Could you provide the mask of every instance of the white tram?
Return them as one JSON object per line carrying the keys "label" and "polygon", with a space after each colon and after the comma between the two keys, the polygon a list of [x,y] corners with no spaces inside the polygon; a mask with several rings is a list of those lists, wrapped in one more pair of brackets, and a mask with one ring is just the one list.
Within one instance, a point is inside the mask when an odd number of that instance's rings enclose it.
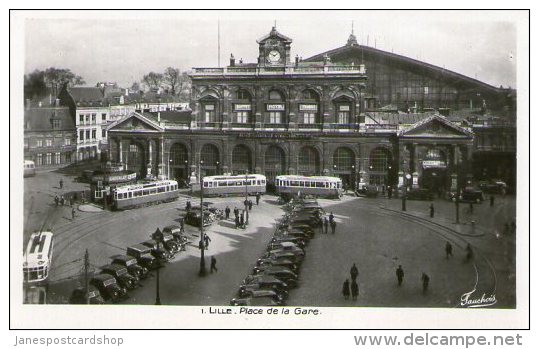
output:
{"label": "white tram", "polygon": [[37,232],[32,234],[24,253],[23,266],[24,281],[30,284],[39,284],[45,282],[48,278],[52,260],[54,243],[53,240],[53,233],[48,231],[44,232]]}
{"label": "white tram", "polygon": [[[245,195],[247,191],[248,195],[264,194],[266,191],[266,178],[264,175],[256,174],[248,174],[246,175],[216,176],[211,176],[203,177],[202,183],[204,196],[235,195]],[[193,185],[193,191],[200,191],[200,185]]]}
{"label": "white tram", "polygon": [[337,177],[319,176],[280,175],[276,177],[275,182],[278,195],[284,196],[299,195],[297,194],[331,197],[337,198],[342,196],[343,191],[341,179]]}
{"label": "white tram", "polygon": [[175,201],[179,197],[178,184],[175,180],[159,180],[157,181],[147,182],[143,183],[121,186],[116,187],[113,191],[112,204],[112,208],[118,210],[134,208],[156,203]]}
{"label": "white tram", "polygon": [[36,172],[35,171],[35,165],[34,161],[28,160],[24,160],[24,177],[30,177],[35,176]]}

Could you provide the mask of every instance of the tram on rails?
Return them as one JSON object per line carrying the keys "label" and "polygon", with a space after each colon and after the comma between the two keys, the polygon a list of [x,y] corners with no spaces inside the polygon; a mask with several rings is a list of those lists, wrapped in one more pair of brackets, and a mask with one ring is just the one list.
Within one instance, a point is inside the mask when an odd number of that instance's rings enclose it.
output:
{"label": "tram on rails", "polygon": [[[245,175],[217,176],[207,176],[202,178],[203,192],[204,196],[244,195],[249,195],[264,194],[266,191],[266,176],[259,174],[249,174]],[[193,184],[192,191],[200,191],[200,184]]]}
{"label": "tram on rails", "polygon": [[23,266],[24,282],[31,284],[43,284],[47,279],[49,275],[52,259],[54,246],[53,233],[49,231],[35,232],[31,235],[25,251],[24,250]]}
{"label": "tram on rails", "polygon": [[177,181],[171,180],[160,180],[156,181],[148,182],[115,187],[113,191],[112,200],[112,209],[119,210],[135,208],[158,203],[174,201],[179,197],[178,185]]}
{"label": "tram on rails", "polygon": [[342,181],[339,177],[319,176],[309,176],[287,175],[276,176],[275,182],[277,193],[284,198],[293,196],[294,195],[308,195],[333,198],[337,198],[341,197],[343,193]]}

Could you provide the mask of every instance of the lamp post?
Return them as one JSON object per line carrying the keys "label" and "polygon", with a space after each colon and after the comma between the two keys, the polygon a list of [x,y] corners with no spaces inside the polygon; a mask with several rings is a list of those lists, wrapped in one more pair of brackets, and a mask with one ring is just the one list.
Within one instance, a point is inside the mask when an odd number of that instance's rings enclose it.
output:
{"label": "lamp post", "polygon": [[204,222],[203,199],[203,178],[201,174],[201,166],[203,163],[202,159],[199,163],[199,172],[200,194],[200,240],[199,244],[200,252],[200,263],[199,276],[205,276],[206,274],[205,262],[204,251],[204,233],[203,226]]}

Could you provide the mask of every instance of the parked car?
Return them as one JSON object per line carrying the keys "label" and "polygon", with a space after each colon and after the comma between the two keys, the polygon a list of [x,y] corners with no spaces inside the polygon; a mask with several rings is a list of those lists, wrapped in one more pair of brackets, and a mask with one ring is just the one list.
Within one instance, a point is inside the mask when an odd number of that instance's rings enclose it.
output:
{"label": "parked car", "polygon": [[118,302],[127,297],[127,293],[126,289],[119,286],[116,280],[112,275],[103,273],[94,276],[90,281],[89,284],[97,288],[102,296],[106,300],[110,300],[113,302]]}
{"label": "parked car", "polygon": [[[193,208],[188,212],[186,214],[184,218],[185,219],[185,223],[193,226],[200,227],[201,217],[200,209],[197,210]],[[211,222],[210,214],[208,211],[204,211],[204,215],[203,226],[207,226],[211,225],[212,221]]]}
{"label": "parked car", "polygon": [[128,271],[131,275],[136,276],[140,279],[145,279],[148,275],[148,269],[138,264],[136,257],[125,255],[116,255],[109,258],[113,259],[112,260],[112,264],[117,264],[126,267]]}
{"label": "parked car", "polygon": [[141,243],[141,244],[150,248],[150,253],[162,263],[168,262],[173,256],[173,254],[167,250],[166,249],[163,245],[163,244],[153,239],[149,239]]}
{"label": "parked car", "polygon": [[138,244],[127,247],[127,255],[134,257],[137,259],[138,264],[150,270],[156,269],[160,267],[161,265],[160,261],[155,258],[151,253],[152,249],[148,247],[141,244]]}
{"label": "parked car", "polygon": [[[71,304],[90,304],[94,305],[99,304],[104,304],[105,302],[98,289],[94,286],[88,285],[88,297],[86,297],[85,290],[83,287],[79,287],[72,292],[69,302]],[[86,302],[88,298],[89,302]]]}
{"label": "parked car", "polygon": [[423,200],[432,201],[434,198],[434,196],[430,190],[423,188],[413,188],[415,189],[408,190],[406,194],[406,198],[409,200]]}
{"label": "parked car", "polygon": [[137,285],[139,280],[138,277],[133,276],[128,272],[127,268],[118,264],[110,264],[104,266],[100,268],[103,273],[111,275],[116,278],[117,281],[120,286],[127,289],[134,289]]}

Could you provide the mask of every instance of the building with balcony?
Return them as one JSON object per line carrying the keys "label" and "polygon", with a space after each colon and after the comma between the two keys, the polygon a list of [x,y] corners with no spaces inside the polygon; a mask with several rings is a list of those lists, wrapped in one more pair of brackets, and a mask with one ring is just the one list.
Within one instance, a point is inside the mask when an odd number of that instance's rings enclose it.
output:
{"label": "building with balcony", "polygon": [[[456,187],[457,179],[463,181],[472,173],[471,162],[475,134],[459,114],[464,104],[444,97],[446,89],[460,89],[456,73],[446,80],[431,66],[420,72],[429,76],[437,85],[422,86],[421,92],[425,97],[425,90],[437,96],[421,100],[412,96],[418,92],[411,88],[406,100],[389,98],[383,89],[373,89],[370,79],[388,59],[386,53],[379,54],[379,61],[372,70],[370,61],[362,60],[355,36],[351,34],[346,46],[305,60],[291,58],[290,49],[293,40],[274,29],[258,40],[259,55],[255,64],[238,61],[231,54],[229,66],[192,68],[191,113],[134,113],[112,124],[109,129],[111,159],[137,172],[139,176],[152,175],[186,180],[200,170],[202,175],[252,173],[265,174],[270,182],[279,174],[328,175],[340,176],[349,187],[361,182],[382,186],[404,185],[407,177],[411,186],[423,186],[438,192]],[[412,85],[419,73],[409,63],[409,58],[393,55],[406,72],[399,86]],[[470,89],[473,84],[479,89],[497,90],[489,85],[463,77],[462,89]],[[338,59],[344,51],[358,59],[346,61]],[[442,101],[434,105],[429,101]],[[470,103],[464,107],[469,111]]]}

